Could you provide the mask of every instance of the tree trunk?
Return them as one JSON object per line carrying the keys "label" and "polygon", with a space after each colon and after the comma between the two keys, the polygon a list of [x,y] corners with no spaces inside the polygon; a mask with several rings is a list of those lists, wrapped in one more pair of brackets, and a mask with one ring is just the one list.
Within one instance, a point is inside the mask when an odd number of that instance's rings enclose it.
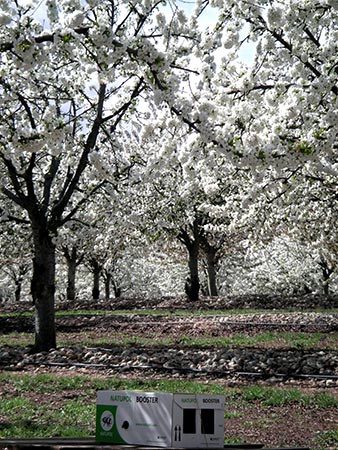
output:
{"label": "tree trunk", "polygon": [[22,286],[25,279],[25,275],[27,274],[29,266],[25,263],[23,263],[19,265],[18,271],[17,275],[14,271],[12,278],[14,279],[15,287],[15,300],[16,302],[20,302],[21,298]]}
{"label": "tree trunk", "polygon": [[110,299],[110,288],[112,275],[108,272],[106,272],[105,275],[104,279],[105,285],[105,299],[108,300]]}
{"label": "tree trunk", "polygon": [[199,297],[200,284],[199,281],[198,265],[199,245],[198,241],[194,240],[190,244],[187,248],[188,248],[189,261],[188,262],[189,272],[189,276],[186,282],[185,287],[185,291],[190,301],[195,302],[193,301],[198,301]]}
{"label": "tree trunk", "polygon": [[100,264],[96,261],[92,259],[93,277],[93,285],[92,294],[93,300],[99,300],[100,296],[100,277],[102,268]]}
{"label": "tree trunk", "polygon": [[54,302],[55,288],[55,268],[56,262],[55,247],[52,238],[49,234],[47,229],[33,227],[34,252],[33,265],[33,272],[31,286],[31,290],[35,311],[35,340],[34,351],[37,352],[47,351],[56,347],[55,314]]}
{"label": "tree trunk", "polygon": [[[23,154],[19,161],[12,160],[3,143],[4,151],[1,149],[1,168],[5,169],[2,173],[6,178],[2,187],[2,193],[12,202],[28,213],[32,230],[34,252],[33,263],[33,273],[31,283],[31,290],[35,311],[35,343],[32,352],[46,351],[56,347],[55,314],[54,306],[56,253],[54,241],[58,230],[66,223],[71,220],[78,211],[78,207],[88,202],[90,198],[102,187],[105,181],[98,182],[87,192],[82,192],[82,199],[76,201],[76,206],[71,201],[74,193],[79,191],[78,187],[82,176],[89,163],[88,156],[91,150],[95,148],[103,120],[104,105],[106,100],[106,86],[103,82],[99,84],[97,102],[93,99],[92,104],[93,114],[92,126],[88,130],[82,152],[74,163],[74,167],[70,168],[58,192],[58,182],[60,175],[61,156],[52,156],[48,164],[49,152],[27,152],[27,159]],[[41,117],[40,108],[54,100],[56,113],[62,97],[58,86],[51,81],[51,97],[41,91],[42,97],[36,92],[37,97],[23,96],[11,90],[15,97],[15,110],[21,111],[20,126],[24,123],[26,128],[37,133],[39,129]],[[129,109],[131,102],[144,88],[143,79],[132,92],[130,101],[119,116],[119,121],[115,122],[115,127]],[[11,130],[17,130],[17,121],[9,110],[8,119]],[[34,83],[34,92],[40,83]],[[65,112],[59,111],[61,120]],[[46,161],[40,166],[40,159]],[[77,128],[74,124],[74,137]],[[20,218],[19,222],[27,222]],[[43,174],[40,179],[39,173]]]}
{"label": "tree trunk", "polygon": [[77,259],[77,250],[75,246],[72,249],[71,253],[69,253],[67,257],[66,255],[67,267],[67,289],[66,293],[68,301],[69,300],[75,300],[76,294],[76,269],[78,264]]}
{"label": "tree trunk", "polygon": [[325,297],[329,298],[330,294],[330,284],[331,276],[334,271],[335,266],[329,263],[323,255],[322,254],[320,260],[319,264],[321,268],[322,272],[322,277],[323,281],[322,286],[323,284],[323,292],[325,296]]}
{"label": "tree trunk", "polygon": [[324,296],[328,298],[330,295],[330,279],[332,272],[328,266],[329,265],[324,266],[323,264],[322,268],[323,282],[323,290]]}
{"label": "tree trunk", "polygon": [[71,300],[71,301],[75,300],[76,292],[76,286],[75,288],[76,280],[76,263],[72,260],[67,262],[67,266],[68,270],[67,275],[67,288],[66,292],[67,300]]}
{"label": "tree trunk", "polygon": [[112,282],[114,293],[115,298],[120,298],[122,294],[122,290],[121,286],[117,284],[113,279]]}
{"label": "tree trunk", "polygon": [[210,247],[208,251],[207,253],[206,251],[207,268],[208,284],[208,292],[210,296],[218,296],[218,291],[216,281],[216,275],[217,255],[216,257],[217,250],[214,248]]}
{"label": "tree trunk", "polygon": [[22,282],[19,278],[15,283],[15,301],[16,303],[20,302],[21,296],[21,292]]}
{"label": "tree trunk", "polygon": [[185,291],[187,296],[190,301],[194,302],[199,300],[199,290],[200,290],[198,262],[200,246],[201,228],[201,218],[196,217],[190,227],[190,234],[187,229],[181,229],[177,237],[186,247],[188,251],[188,259],[189,275],[186,281],[185,286]]}

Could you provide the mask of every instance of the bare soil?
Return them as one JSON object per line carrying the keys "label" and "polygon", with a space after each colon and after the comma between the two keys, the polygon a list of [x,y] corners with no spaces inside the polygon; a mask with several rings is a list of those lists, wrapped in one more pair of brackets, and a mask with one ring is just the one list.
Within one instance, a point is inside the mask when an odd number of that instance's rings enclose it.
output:
{"label": "bare soil", "polygon": [[278,407],[263,407],[258,401],[251,404],[234,408],[233,412],[238,414],[237,416],[225,419],[225,436],[235,437],[241,441],[248,442],[260,442],[270,446],[281,446],[290,447],[294,446],[303,447],[309,447],[315,449],[337,449],[337,443],[328,443],[320,445],[318,442],[320,435],[326,432],[330,432],[338,423],[338,412],[336,408],[326,409],[322,411],[316,408],[308,408],[290,404],[290,405]]}

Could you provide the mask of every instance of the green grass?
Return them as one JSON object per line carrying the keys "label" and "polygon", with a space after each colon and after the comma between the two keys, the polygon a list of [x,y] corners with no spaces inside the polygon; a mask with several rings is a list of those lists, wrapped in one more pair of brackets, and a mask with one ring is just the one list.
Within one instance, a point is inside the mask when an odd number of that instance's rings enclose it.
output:
{"label": "green grass", "polygon": [[[326,333],[316,332],[312,333],[298,332],[281,332],[273,331],[271,332],[265,332],[249,335],[242,333],[237,333],[224,337],[186,337],[184,336],[179,339],[179,343],[194,346],[207,346],[224,347],[232,345],[245,346],[253,346],[261,344],[265,344],[281,346],[307,348],[320,347],[321,349],[326,348],[333,348],[338,349],[338,333]],[[325,345],[322,344],[325,339]]]}
{"label": "green grass", "polygon": [[[166,379],[154,380],[99,378],[95,378],[87,376],[65,376],[46,374],[16,374],[7,372],[0,374],[0,388],[2,393],[0,409],[0,438],[15,437],[87,436],[94,434],[95,420],[95,407],[96,391],[100,389],[156,391],[197,393],[226,394],[226,403],[225,418],[240,417],[246,418],[239,412],[233,412],[232,405],[242,405],[257,402],[267,407],[274,406],[282,406],[291,403],[318,409],[318,414],[325,414],[325,408],[338,408],[338,398],[330,395],[326,392],[305,393],[295,388],[290,389],[266,387],[254,385],[232,388],[224,387],[217,383],[210,383],[187,380]],[[324,441],[337,442],[337,432],[333,431],[321,435],[320,439]],[[228,436],[231,442],[236,442]]]}
{"label": "green grass", "polygon": [[[276,346],[305,348],[338,349],[338,333],[326,333],[316,332],[312,333],[298,332],[268,332],[258,333],[254,335],[247,335],[243,333],[235,333],[228,336],[211,337],[207,336],[203,337],[196,337],[182,336],[178,339],[167,337],[151,338],[135,335],[112,334],[112,336],[107,336],[96,338],[91,338],[90,333],[82,332],[76,334],[76,342],[73,338],[71,333],[60,333],[58,336],[58,346],[71,346],[79,343],[78,336],[83,335],[80,341],[81,345],[92,346],[119,345],[127,347],[137,345],[153,346],[154,344],[162,346],[171,346],[169,345],[182,346],[187,345],[197,347],[207,347],[212,346],[216,348],[222,348],[230,346]],[[33,339],[33,333],[13,333],[0,335],[0,345],[21,346],[26,346],[32,343]]]}
{"label": "green grass", "polygon": [[[86,309],[70,310],[57,310],[55,315],[132,315],[172,316],[205,316],[226,315],[271,313],[276,313],[299,312],[299,309],[294,308],[274,309],[213,309],[198,309],[194,310],[182,309],[176,309],[172,310],[168,309],[151,309],[144,308],[140,309],[136,309],[130,310],[126,309],[112,310],[90,310]],[[0,316],[4,317],[11,316],[32,316],[34,311],[10,312],[0,312]],[[319,309],[302,309],[302,312],[312,312],[332,314],[338,313],[338,308],[324,309],[317,308]]]}
{"label": "green grass", "polygon": [[319,447],[320,445],[319,449],[325,446],[325,448],[329,448],[328,447],[333,449],[338,448],[338,429],[334,430],[325,431],[320,433],[317,440]]}
{"label": "green grass", "polygon": [[12,333],[4,334],[0,334],[0,346],[6,345],[24,347],[32,343],[34,339],[34,337],[33,333],[22,333],[10,332]]}
{"label": "green grass", "polygon": [[206,384],[195,381],[170,379],[147,380],[133,379],[128,380],[118,379],[93,378],[85,376],[56,376],[48,374],[40,374],[33,376],[29,374],[12,374],[8,373],[0,373],[0,383],[5,383],[9,388],[8,394],[14,392],[18,394],[26,392],[49,393],[66,390],[70,391],[79,389],[83,392],[87,392],[87,396],[99,389],[130,390],[148,390],[174,392],[180,391],[190,393],[208,393],[219,394],[223,393],[223,388],[217,383]]}
{"label": "green grass", "polygon": [[[93,417],[95,417],[95,403],[83,402],[83,399],[66,401],[58,407],[54,407],[52,403],[48,402],[41,402],[37,405],[32,399],[28,401],[24,399],[19,402],[15,399],[9,399],[3,398],[0,413],[0,438],[13,437],[46,437],[57,436],[72,437],[81,436],[93,434]],[[1,419],[4,414],[5,419]]]}
{"label": "green grass", "polygon": [[311,333],[303,332],[267,332],[259,334],[255,338],[256,342],[262,342],[266,343],[275,342],[284,342],[286,346],[293,347],[309,348],[316,347],[325,348],[327,344],[322,345],[322,341],[326,340],[329,343],[328,348],[338,348],[338,333],[329,333],[315,332]]}
{"label": "green grass", "polygon": [[243,439],[235,435],[231,435],[227,433],[224,440],[224,443],[235,444],[243,444]]}
{"label": "green grass", "polygon": [[266,387],[258,385],[249,386],[243,387],[240,401],[249,402],[259,401],[265,406],[282,406],[290,403],[294,403],[309,406],[315,406],[319,408],[334,408],[338,407],[338,398],[335,397],[325,392],[305,393],[296,388],[278,388]]}

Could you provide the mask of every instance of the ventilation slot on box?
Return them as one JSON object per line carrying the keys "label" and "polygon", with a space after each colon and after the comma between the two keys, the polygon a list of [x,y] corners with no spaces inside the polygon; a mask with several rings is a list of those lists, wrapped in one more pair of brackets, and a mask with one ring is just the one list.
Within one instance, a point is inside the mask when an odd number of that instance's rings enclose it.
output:
{"label": "ventilation slot on box", "polygon": [[194,409],[183,409],[183,433],[186,434],[195,434],[196,432],[196,410]]}
{"label": "ventilation slot on box", "polygon": [[215,432],[215,425],[214,427],[215,422],[214,413],[215,411],[212,409],[201,409],[201,433],[204,434],[214,434]]}

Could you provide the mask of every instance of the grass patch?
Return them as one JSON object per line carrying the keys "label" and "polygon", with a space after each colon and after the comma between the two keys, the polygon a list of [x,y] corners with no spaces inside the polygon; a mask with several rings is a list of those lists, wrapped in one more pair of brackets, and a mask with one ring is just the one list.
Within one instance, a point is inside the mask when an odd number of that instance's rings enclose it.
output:
{"label": "grass patch", "polygon": [[338,333],[310,332],[266,332],[257,334],[253,336],[253,345],[256,345],[260,343],[277,346],[296,347],[304,349],[314,348],[327,349],[338,349]]}
{"label": "grass patch", "polygon": [[251,402],[258,401],[267,406],[282,406],[292,402],[306,406],[315,406],[319,408],[325,408],[338,407],[338,398],[324,392],[318,392],[307,394],[296,388],[274,388],[257,385],[243,387],[241,398],[242,401]]}
{"label": "grass patch", "polygon": [[238,412],[240,411],[235,411],[230,409],[226,409],[224,413],[224,418],[227,419],[235,418],[240,417],[244,417],[244,413]]}
{"label": "grass patch", "polygon": [[[317,332],[313,333],[297,332],[265,332],[252,335],[247,335],[243,333],[235,333],[228,336],[210,337],[197,337],[181,336],[179,339],[167,337],[152,337],[148,338],[143,336],[123,334],[109,336],[97,337],[90,332],[76,333],[76,339],[72,333],[58,333],[58,346],[70,346],[80,344],[86,346],[97,346],[114,345],[126,347],[143,345],[146,346],[152,346],[156,345],[163,346],[181,346],[188,345],[194,347],[209,347],[222,348],[230,346],[263,346],[286,347],[296,347],[304,349],[314,348],[327,349],[338,349],[338,333],[326,333]],[[11,333],[0,336],[0,345],[20,346],[25,347],[33,342],[33,333]]]}
{"label": "grass patch", "polygon": [[[86,436],[94,434],[93,430],[95,414],[95,404],[83,403],[72,401],[65,401],[62,405],[56,408],[51,404],[40,403],[38,406],[33,402],[23,410],[12,410],[6,416],[6,420],[0,420],[0,438],[25,437],[23,438],[42,437],[52,437],[56,436],[69,437],[75,437]],[[9,403],[5,398],[3,404]]]}
{"label": "grass patch", "polygon": [[324,445],[325,447],[326,448],[330,448],[335,449],[333,448],[338,448],[338,429],[335,430],[332,430],[321,432],[317,440],[318,444],[321,449]]}
{"label": "grass patch", "polygon": [[5,345],[23,347],[30,345],[33,342],[34,338],[34,334],[32,333],[24,333],[10,332],[12,333],[4,334],[0,334],[0,346]]}
{"label": "grass patch", "polygon": [[8,394],[15,392],[15,396],[25,392],[52,393],[65,390],[69,391],[74,390],[80,390],[90,396],[98,389],[129,390],[180,392],[195,393],[204,393],[221,394],[225,392],[221,385],[215,383],[207,384],[195,381],[170,379],[149,380],[133,379],[116,379],[94,378],[83,376],[56,376],[48,374],[40,374],[33,376],[29,374],[22,374],[0,373],[0,383],[5,383],[8,387]]}
{"label": "grass patch", "polygon": [[247,335],[243,333],[237,333],[224,337],[184,337],[186,336],[181,337],[177,343],[195,346],[209,346],[224,347],[232,345],[243,346],[255,346],[261,344],[267,344],[270,346],[280,346],[306,348],[311,348],[318,347],[322,349],[327,348],[338,349],[338,333],[330,333],[330,334],[318,332],[311,333],[299,332],[272,332],[264,332],[251,335]]}
{"label": "grass patch", "polygon": [[2,402],[1,407],[1,413],[4,414],[13,414],[13,416],[16,416],[20,414],[20,416],[24,419],[29,419],[30,416],[25,413],[33,407],[34,407],[34,402],[30,400],[23,397],[12,397]]}
{"label": "grass patch", "polygon": [[[94,316],[99,315],[140,315],[163,316],[213,316],[236,315],[240,314],[242,315],[266,313],[286,313],[299,312],[299,308],[269,309],[198,309],[194,310],[184,309],[177,309],[173,310],[169,309],[159,309],[144,308],[140,309],[135,309],[131,310],[127,309],[110,310],[100,309],[96,310],[92,309],[60,310],[55,311],[57,316],[90,315]],[[21,316],[27,316],[29,317],[34,315],[34,311],[8,312],[0,312],[0,317]],[[302,309],[303,313],[309,312],[331,314],[338,314],[338,308],[324,309],[316,308],[314,309]]]}
{"label": "grass patch", "polygon": [[[84,436],[93,435],[95,427],[95,409],[96,389],[156,391],[198,393],[224,394],[226,398],[225,418],[241,417],[245,418],[240,411],[233,411],[232,405],[244,405],[253,402],[258,402],[266,406],[282,406],[288,403],[294,403],[320,409],[319,414],[323,414],[325,409],[338,407],[338,399],[324,392],[306,394],[295,388],[291,389],[275,388],[254,385],[232,388],[226,388],[216,383],[206,383],[188,380],[164,379],[156,380],[97,378],[86,376],[65,376],[46,374],[16,374],[8,373],[0,373],[0,387],[2,393],[0,415],[0,438],[11,437],[21,437]],[[321,435],[321,440],[336,442],[337,433],[334,431]],[[228,435],[229,442],[237,442]]]}
{"label": "grass patch", "polygon": [[226,433],[225,440],[224,438],[224,443],[229,444],[243,444],[243,439],[238,436],[234,435],[230,435]]}
{"label": "grass patch", "polygon": [[30,374],[26,374],[20,375],[8,373],[0,373],[0,383],[5,383],[9,389],[9,393],[14,392],[17,396],[29,392],[33,392],[41,394],[45,394],[66,391],[75,391],[80,390],[83,392],[87,392],[90,396],[95,390],[107,388],[107,382],[99,378],[94,380],[88,377],[78,376],[56,376],[48,374],[40,374],[33,376]]}

